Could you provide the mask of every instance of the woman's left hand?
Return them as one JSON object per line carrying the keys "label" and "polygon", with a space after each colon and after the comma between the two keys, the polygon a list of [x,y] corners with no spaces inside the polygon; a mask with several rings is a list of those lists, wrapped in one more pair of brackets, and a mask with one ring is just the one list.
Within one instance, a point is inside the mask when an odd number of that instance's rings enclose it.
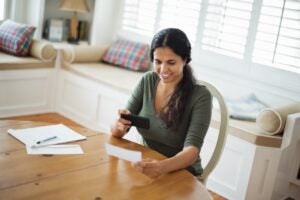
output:
{"label": "woman's left hand", "polygon": [[133,167],[140,172],[151,178],[156,178],[164,174],[163,169],[163,167],[162,162],[159,161],[154,159],[146,158],[148,159],[143,159],[143,160],[138,162],[132,163]]}

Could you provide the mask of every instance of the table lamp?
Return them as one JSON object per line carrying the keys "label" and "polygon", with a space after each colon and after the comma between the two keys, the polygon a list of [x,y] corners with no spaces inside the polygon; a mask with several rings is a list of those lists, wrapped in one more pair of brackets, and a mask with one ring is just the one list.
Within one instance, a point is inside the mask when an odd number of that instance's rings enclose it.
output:
{"label": "table lamp", "polygon": [[70,28],[70,36],[67,40],[71,43],[78,43],[78,36],[77,31],[78,23],[77,12],[89,12],[89,8],[86,1],[84,0],[63,0],[59,8],[60,10],[67,11],[72,11],[73,13],[73,15],[71,19]]}

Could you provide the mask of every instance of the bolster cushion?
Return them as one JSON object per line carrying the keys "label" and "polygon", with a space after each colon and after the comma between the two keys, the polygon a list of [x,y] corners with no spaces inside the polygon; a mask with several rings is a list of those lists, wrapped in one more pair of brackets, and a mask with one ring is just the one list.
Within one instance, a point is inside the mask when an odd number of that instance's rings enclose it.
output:
{"label": "bolster cushion", "polygon": [[62,51],[62,55],[64,62],[68,63],[81,62],[100,62],[102,57],[108,46],[95,46],[81,45],[77,46],[73,45],[69,45],[68,47],[63,49]]}
{"label": "bolster cushion", "polygon": [[284,106],[275,108],[267,108],[261,111],[257,117],[256,122],[257,126],[266,134],[269,135],[273,135],[284,132],[283,131],[285,126],[287,115],[295,113],[300,112],[300,102],[295,103]]}
{"label": "bolster cushion", "polygon": [[53,45],[50,43],[46,41],[34,40],[33,39],[32,45],[30,50],[30,54],[31,56],[39,59],[43,61],[53,61],[56,56],[56,50],[55,50]]}

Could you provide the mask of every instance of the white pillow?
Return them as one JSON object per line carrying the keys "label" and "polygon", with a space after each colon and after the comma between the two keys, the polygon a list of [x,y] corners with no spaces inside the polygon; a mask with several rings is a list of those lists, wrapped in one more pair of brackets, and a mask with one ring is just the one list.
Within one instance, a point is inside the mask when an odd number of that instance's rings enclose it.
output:
{"label": "white pillow", "polygon": [[290,104],[285,106],[274,108],[267,108],[261,111],[257,117],[256,122],[257,125],[265,134],[270,135],[274,135],[279,133],[283,133],[285,125],[287,116],[294,113],[300,112],[300,101],[296,103]]}
{"label": "white pillow", "polygon": [[46,62],[47,61],[52,61],[55,59],[56,55],[56,50],[55,50],[53,45],[50,42],[37,40],[33,40],[32,45],[30,51],[30,55],[37,58],[42,60]]}
{"label": "white pillow", "polygon": [[108,47],[108,45],[103,46],[99,46],[79,45],[77,46],[73,45],[69,45],[68,47],[63,49],[62,52],[62,56],[65,63],[83,62],[100,62],[103,55],[107,49]]}

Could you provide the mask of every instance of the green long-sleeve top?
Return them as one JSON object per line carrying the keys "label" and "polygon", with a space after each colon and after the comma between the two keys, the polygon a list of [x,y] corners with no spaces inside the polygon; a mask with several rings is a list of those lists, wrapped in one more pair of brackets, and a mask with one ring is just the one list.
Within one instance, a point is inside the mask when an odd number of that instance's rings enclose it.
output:
{"label": "green long-sleeve top", "polygon": [[[193,86],[192,93],[188,98],[179,126],[174,130],[167,128],[165,123],[155,111],[154,103],[157,85],[160,79],[156,73],[152,72],[147,72],[140,81],[128,101],[126,107],[131,113],[146,117],[150,119],[150,127],[148,130],[139,128],[137,129],[144,141],[144,144],[168,157],[171,157],[182,151],[184,147],[190,146],[194,146],[201,149],[204,139],[210,123],[212,107],[212,96],[205,86],[196,84]],[[202,169],[200,157],[199,156],[195,163],[186,169],[195,175],[202,174],[203,169]]]}

